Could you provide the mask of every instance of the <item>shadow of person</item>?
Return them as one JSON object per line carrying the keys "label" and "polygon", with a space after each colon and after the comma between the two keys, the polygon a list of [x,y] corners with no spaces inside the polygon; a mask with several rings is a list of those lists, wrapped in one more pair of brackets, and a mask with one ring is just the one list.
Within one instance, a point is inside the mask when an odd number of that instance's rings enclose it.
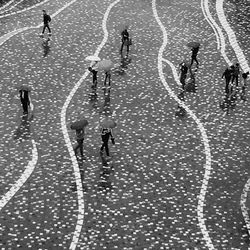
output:
{"label": "shadow of person", "polygon": [[[180,118],[185,117],[186,115],[186,110],[180,105],[177,106],[177,111],[175,112],[175,116],[179,117]],[[184,91],[183,91],[179,93],[177,97],[182,101],[184,102],[185,100]]]}
{"label": "shadow of person", "polygon": [[110,88],[105,88],[104,91],[104,102],[100,110],[100,114],[103,115],[108,116],[112,114],[112,111],[110,105]]}
{"label": "shadow of person", "polygon": [[121,62],[120,67],[123,69],[127,69],[129,64],[132,62],[132,59],[128,57],[125,56],[125,58],[122,54],[121,58]]}
{"label": "shadow of person", "polygon": [[50,44],[49,46],[49,41],[47,40],[42,43],[43,49],[43,57],[46,57],[49,53],[51,49]]}
{"label": "shadow of person", "polygon": [[103,155],[99,155],[101,156],[102,166],[102,168],[100,173],[100,177],[98,185],[98,190],[100,191],[104,191],[106,192],[111,191],[112,187],[112,183],[110,179],[110,176],[113,171],[113,166],[107,161]]}
{"label": "shadow of person", "polygon": [[22,118],[21,122],[17,129],[15,130],[13,138],[15,140],[17,140],[21,141],[30,139],[30,122],[31,122],[33,118],[33,113],[30,117],[27,115],[23,115]]}

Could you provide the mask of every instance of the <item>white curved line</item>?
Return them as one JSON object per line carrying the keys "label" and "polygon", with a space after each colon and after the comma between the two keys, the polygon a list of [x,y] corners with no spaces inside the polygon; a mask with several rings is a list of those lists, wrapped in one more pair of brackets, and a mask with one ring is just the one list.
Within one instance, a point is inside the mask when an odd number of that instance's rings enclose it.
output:
{"label": "white curved line", "polygon": [[248,210],[246,206],[247,196],[250,189],[250,180],[249,178],[245,185],[243,189],[243,191],[241,195],[240,203],[241,209],[243,215],[244,221],[245,221],[249,236],[250,234],[250,218],[248,212]]}
{"label": "white curved line", "polygon": [[10,11],[12,9],[16,6],[24,1],[25,0],[21,0],[21,1],[16,3],[6,10],[3,11],[5,12]]}
{"label": "white curved line", "polygon": [[[84,202],[81,176],[76,157],[73,150],[71,142],[69,136],[66,124],[66,112],[70,102],[72,99],[77,90],[89,73],[89,71],[86,71],[85,73],[75,85],[66,99],[66,100],[61,111],[61,127],[65,142],[69,152],[72,162],[75,178],[77,190],[78,206],[78,214],[77,221],[71,244],[69,249],[74,250],[77,246],[79,238],[83,224],[84,216]],[[104,36],[102,41],[101,43],[97,48],[94,55],[98,55],[100,51],[107,41],[108,37],[108,32],[106,26],[107,21],[109,14],[111,10],[120,0],[115,1],[109,5],[104,15],[102,26],[104,32]]]}
{"label": "white curved line", "polygon": [[217,0],[216,3],[216,9],[219,20],[221,24],[228,36],[230,45],[231,45],[235,52],[237,58],[243,71],[245,72],[249,71],[249,66],[245,56],[238,43],[237,40],[236,36],[234,32],[227,21],[225,14],[224,15],[223,4],[224,0]]}
{"label": "white curved line", "polygon": [[15,11],[14,12],[2,15],[0,15],[0,19],[6,17],[17,14],[24,12],[36,7],[41,5],[49,1],[50,0],[45,0],[32,6],[24,9],[23,10]]}
{"label": "white curved line", "polygon": [[[171,67],[172,71],[176,71],[174,65],[169,61],[163,58],[163,54],[168,42],[167,33],[164,26],[163,26],[157,13],[156,4],[156,0],[152,0],[152,7],[155,18],[162,31],[163,35],[163,43],[159,50],[158,57],[158,70],[161,81],[171,97],[180,105],[183,107],[196,123],[201,133],[202,138],[204,145],[204,151],[206,156],[205,171],[200,192],[198,199],[197,214],[200,228],[202,232],[206,245],[210,249],[215,249],[206,228],[204,214],[203,209],[205,205],[205,198],[206,194],[211,171],[211,155],[209,143],[207,135],[205,129],[200,121],[184,102],[179,99],[171,89],[167,83],[164,76],[163,69],[162,60],[166,61]],[[179,79],[175,79],[178,84]],[[178,73],[173,74],[176,76]]]}
{"label": "white curved line", "polygon": [[217,30],[215,26],[216,26],[216,24],[214,20],[211,15],[210,10],[209,12],[208,0],[201,0],[201,7],[203,14],[205,18],[212,28],[216,36],[217,44],[217,50],[221,49],[220,48],[220,44],[221,44],[219,35]]}
{"label": "white curved line", "polygon": [[[43,26],[43,23],[41,23],[36,26],[26,27],[15,30],[10,32],[6,34],[1,37],[0,38],[0,46],[8,40],[15,35],[27,30],[31,29],[35,29]],[[78,0],[72,0],[72,1],[68,3],[61,8],[53,14],[50,16],[54,17],[58,15],[60,13],[65,9],[77,1]]]}
{"label": "white curved line", "polygon": [[3,8],[4,9],[10,5],[11,4],[13,4],[11,3],[15,1],[16,0],[11,0],[11,1],[1,7],[0,8],[0,12]]}
{"label": "white curved line", "polygon": [[18,180],[2,198],[1,197],[0,204],[0,212],[3,208],[10,200],[16,193],[24,184],[30,176],[35,168],[38,158],[38,154],[36,144],[34,140],[32,138],[32,147],[33,145],[32,152],[32,159],[33,160],[29,161],[28,165],[25,169],[21,176]]}
{"label": "white curved line", "polygon": [[[219,46],[217,47],[221,49],[221,53],[225,60],[228,65],[232,65],[232,63],[227,56],[225,51],[226,49],[226,47],[225,38],[221,29],[217,24],[215,20],[213,18],[210,12],[209,7],[208,0],[201,0],[202,10],[205,17],[208,22],[212,28],[215,32],[216,33],[217,41],[218,43],[218,36],[220,39],[220,48]],[[204,9],[203,7],[204,5]]]}

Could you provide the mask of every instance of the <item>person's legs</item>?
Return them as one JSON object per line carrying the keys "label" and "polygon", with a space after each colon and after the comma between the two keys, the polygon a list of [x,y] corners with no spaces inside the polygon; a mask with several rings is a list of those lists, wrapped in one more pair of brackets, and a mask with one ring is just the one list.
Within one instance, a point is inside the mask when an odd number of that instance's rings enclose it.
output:
{"label": "person's legs", "polygon": [[23,113],[27,114],[28,112],[28,102],[22,102],[23,112]]}
{"label": "person's legs", "polygon": [[85,140],[81,139],[79,140],[77,140],[79,149],[80,149],[80,153],[82,157],[83,155],[83,141]]}
{"label": "person's legs", "polygon": [[125,41],[123,39],[120,51],[122,53],[123,52],[123,48]]}
{"label": "person's legs", "polygon": [[44,24],[42,32],[42,34],[44,34],[46,26],[45,24]]}

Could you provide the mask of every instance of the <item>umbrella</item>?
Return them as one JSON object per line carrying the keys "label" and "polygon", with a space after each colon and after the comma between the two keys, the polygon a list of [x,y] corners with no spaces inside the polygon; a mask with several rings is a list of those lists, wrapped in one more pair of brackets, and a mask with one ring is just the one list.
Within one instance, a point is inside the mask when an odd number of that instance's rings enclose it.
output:
{"label": "umbrella", "polygon": [[196,48],[200,46],[200,43],[198,42],[190,42],[186,44],[188,48],[189,47],[192,48]]}
{"label": "umbrella", "polygon": [[104,128],[115,128],[117,124],[116,123],[113,119],[106,117],[108,118],[106,118],[100,122],[100,125]]}
{"label": "umbrella", "polygon": [[85,60],[90,61],[102,61],[100,60],[102,59],[97,56],[91,55],[93,56],[87,56],[85,59]]}
{"label": "umbrella", "polygon": [[20,85],[22,86],[18,87],[19,90],[30,91],[31,91],[31,87],[30,87],[26,85]]}
{"label": "umbrella", "polygon": [[111,61],[112,60],[107,59],[103,60],[97,63],[97,64],[94,66],[100,70],[102,70],[109,71],[114,65],[115,64]]}
{"label": "umbrella", "polygon": [[88,121],[85,119],[83,119],[72,123],[70,127],[72,129],[76,130],[81,129],[87,126],[88,125]]}

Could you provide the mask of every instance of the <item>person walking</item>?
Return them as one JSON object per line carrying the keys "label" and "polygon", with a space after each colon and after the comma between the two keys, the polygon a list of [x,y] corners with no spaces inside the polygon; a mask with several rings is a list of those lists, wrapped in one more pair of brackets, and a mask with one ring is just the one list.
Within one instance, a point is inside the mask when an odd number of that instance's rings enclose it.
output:
{"label": "person walking", "polygon": [[115,141],[112,133],[112,129],[110,128],[103,128],[102,126],[101,131],[101,136],[103,144],[102,145],[100,149],[100,153],[103,154],[103,151],[105,147],[106,154],[109,158],[110,157],[109,152],[108,144],[109,140],[110,137],[113,145],[114,143],[115,145]]}
{"label": "person walking", "polygon": [[197,47],[193,47],[191,50],[192,52],[191,59],[190,68],[195,60],[196,63],[198,68],[199,63],[197,59],[197,55],[199,51],[199,47],[200,48],[198,45]]}
{"label": "person walking", "polygon": [[30,106],[30,102],[29,91],[27,90],[19,90],[20,95],[20,99],[23,109],[23,114],[28,114],[28,107]]}
{"label": "person walking", "polygon": [[104,86],[102,87],[106,88],[107,82],[109,87],[111,86],[111,70],[107,70],[109,71],[105,71],[105,73]]}
{"label": "person walking", "polygon": [[123,30],[121,34],[122,38],[122,43],[120,51],[122,55],[124,45],[127,46],[127,56],[129,52],[129,34],[127,30],[128,27],[126,26],[124,30]]}
{"label": "person walking", "polygon": [[51,19],[50,15],[47,14],[46,10],[43,10],[43,20],[44,24],[43,28],[42,33],[41,35],[43,36],[45,32],[46,27],[47,28],[49,32],[49,36],[51,36],[51,30],[49,26],[50,21],[51,23]]}
{"label": "person walking", "polygon": [[233,69],[232,76],[232,81],[231,81],[233,85],[234,81],[235,80],[236,87],[238,87],[239,79],[240,70],[240,66],[239,63],[236,63]]}
{"label": "person walking", "polygon": [[81,156],[83,157],[83,144],[85,133],[84,128],[80,128],[82,129],[76,129],[76,138],[77,144],[74,148],[75,154],[77,154],[77,151],[79,148]]}
{"label": "person walking", "polygon": [[225,90],[226,94],[229,94],[229,84],[232,77],[232,68],[227,67],[225,71],[223,72],[222,77],[223,78],[225,78],[226,86],[225,85]]}
{"label": "person walking", "polygon": [[92,73],[93,77],[93,82],[92,87],[96,92],[97,86],[97,75],[98,71],[92,67],[89,67],[88,70]]}
{"label": "person walking", "polygon": [[188,67],[185,62],[182,62],[179,66],[181,67],[179,68],[180,74],[180,81],[182,85],[183,91],[185,87],[185,81],[187,76],[188,68]]}

